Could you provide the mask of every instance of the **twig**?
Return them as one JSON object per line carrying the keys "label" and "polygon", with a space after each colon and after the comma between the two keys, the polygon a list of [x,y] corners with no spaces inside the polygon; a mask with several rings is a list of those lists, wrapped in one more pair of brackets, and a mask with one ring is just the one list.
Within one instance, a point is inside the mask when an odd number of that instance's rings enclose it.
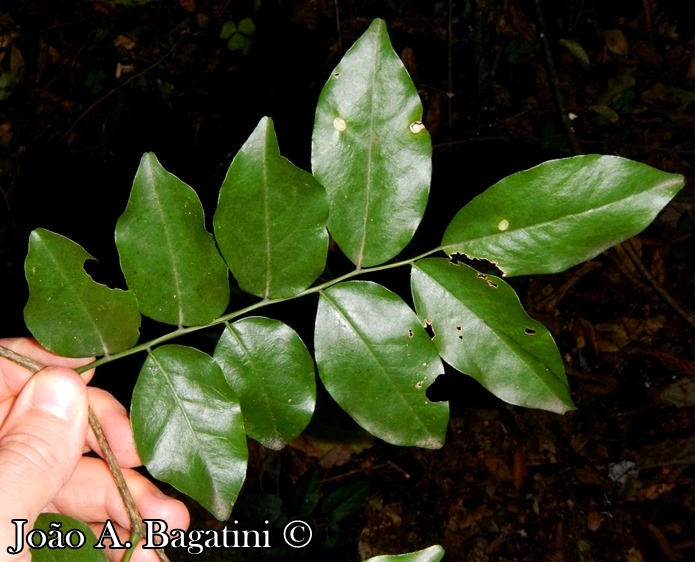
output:
{"label": "twig", "polygon": [[[134,547],[140,539],[146,537],[146,530],[143,522],[131,493],[126,483],[114,454],[108,442],[98,419],[90,406],[88,410],[88,419],[90,427],[94,433],[126,508],[131,523],[131,536]],[[29,358],[15,352],[3,346],[0,346],[0,356],[5,358],[21,366],[35,374],[44,368],[45,366]],[[159,557],[164,562],[170,562],[163,549],[155,549]]]}
{"label": "twig", "polygon": [[165,54],[156,61],[141,71],[133,75],[123,82],[110,90],[93,103],[79,115],[79,116],[61,137],[63,141],[77,126],[96,106],[100,104],[120,89],[137,79],[159,65],[167,58],[168,58],[175,49],[186,34],[182,34]]}
{"label": "twig", "polygon": [[339,51],[342,55],[343,51],[342,39],[340,19],[339,13],[338,0],[334,0],[335,11],[336,25],[336,30],[338,38],[338,45]]}
{"label": "twig", "polygon": [[630,241],[627,241],[621,245],[642,276],[647,282],[661,297],[664,301],[672,307],[675,312],[679,315],[695,329],[695,316],[684,309],[664,288],[654,277],[644,264],[635,250]]}
{"label": "twig", "polygon": [[546,57],[550,85],[551,85],[557,107],[574,153],[578,155],[582,153],[570,118],[565,106],[564,99],[560,88],[560,84],[556,68],[554,62],[548,38],[547,27],[544,12],[541,4],[542,0],[536,0],[536,5],[540,29],[540,35]]}
{"label": "twig", "polygon": [[452,56],[453,34],[452,26],[453,14],[453,0],[449,0],[448,7],[447,43],[447,63],[448,67],[447,86],[448,90],[447,94],[448,110],[448,135],[451,135],[452,125],[452,112],[453,84],[453,63]]}
{"label": "twig", "polygon": [[[568,114],[565,108],[564,101],[559,86],[559,80],[550,49],[545,18],[541,3],[542,0],[536,0],[536,4],[541,32],[541,37],[546,55],[550,80],[558,108],[573,149],[574,154],[578,155],[582,153],[575,132]],[[651,274],[639,257],[631,242],[627,241],[621,245],[644,279],[662,298],[678,314],[695,329],[695,317],[680,305]],[[648,2],[644,2],[648,20],[650,19]]]}

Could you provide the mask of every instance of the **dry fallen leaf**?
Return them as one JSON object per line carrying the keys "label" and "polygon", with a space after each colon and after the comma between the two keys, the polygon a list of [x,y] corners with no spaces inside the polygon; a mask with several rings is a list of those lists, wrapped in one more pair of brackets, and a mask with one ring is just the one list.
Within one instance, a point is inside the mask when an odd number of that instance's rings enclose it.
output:
{"label": "dry fallen leaf", "polygon": [[661,392],[661,398],[666,401],[670,402],[678,407],[686,407],[695,405],[695,380],[686,378],[682,378],[669,386]]}
{"label": "dry fallen leaf", "polygon": [[622,56],[628,55],[629,47],[627,41],[622,31],[618,29],[604,31],[604,40],[606,48],[615,54]]}
{"label": "dry fallen leaf", "polygon": [[121,34],[117,36],[113,43],[115,48],[122,48],[129,51],[133,49],[137,44],[135,40],[127,35]]}

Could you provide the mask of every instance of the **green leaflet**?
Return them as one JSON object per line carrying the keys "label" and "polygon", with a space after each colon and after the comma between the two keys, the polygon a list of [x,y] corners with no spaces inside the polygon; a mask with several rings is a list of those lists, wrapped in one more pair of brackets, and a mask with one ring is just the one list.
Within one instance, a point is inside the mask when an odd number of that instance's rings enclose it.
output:
{"label": "green leaflet", "polygon": [[410,241],[423,216],[428,196],[431,173],[431,145],[429,135],[422,124],[422,106],[416,90],[406,70],[391,46],[384,20],[376,19],[362,36],[345,54],[321,92],[317,107],[312,140],[312,168],[315,176],[326,188],[330,209],[328,228],[340,248],[358,268],[381,264],[398,254]]}
{"label": "green leaflet", "polygon": [[438,545],[434,545],[422,550],[415,552],[396,555],[382,555],[370,558],[364,562],[437,562],[441,561],[445,553],[444,549]]}
{"label": "green leaflet", "polygon": [[[37,518],[33,528],[42,530],[48,537],[47,545],[52,545],[52,548],[48,546],[31,550],[31,562],[108,562],[104,550],[92,548],[99,541],[91,528],[85,523],[62,514],[54,513],[42,513]],[[78,548],[74,548],[79,544],[80,538],[77,532],[81,533],[85,538],[84,545]],[[62,546],[55,541],[59,535],[63,535]],[[38,547],[38,537],[33,544]],[[111,544],[108,540],[104,544]]]}
{"label": "green leaflet", "polygon": [[498,277],[483,274],[463,264],[453,265],[445,257],[418,260],[412,267],[411,284],[416,311],[422,321],[430,322],[435,335],[433,341],[441,357],[456,369],[473,377],[499,398],[513,404],[563,413],[574,408],[570,395],[561,356],[549,332],[544,326],[527,315],[512,288]]}
{"label": "green leaflet", "polygon": [[459,253],[492,261],[507,276],[558,272],[592,258],[606,249],[642,231],[685,184],[682,176],[663,172],[646,165],[614,156],[585,155],[547,162],[528,170],[511,175],[489,188],[459,211],[447,228],[442,244],[447,254]]}
{"label": "green leaflet", "polygon": [[211,234],[205,230],[202,206],[196,193],[185,183],[164,169],[152,153],[146,153],[142,158],[136,175],[128,204],[116,225],[116,240],[121,264],[128,286],[136,296],[142,313],[158,321],[179,326],[206,324],[224,312],[230,297],[227,267],[218,252]]}
{"label": "green leaflet", "polygon": [[210,356],[193,348],[176,345],[164,345],[150,353],[142,368],[133,393],[131,408],[131,421],[137,450],[144,464],[155,478],[168,483],[197,501],[219,520],[227,520],[245,477],[247,458],[246,438],[239,403],[233,390],[228,386],[220,368]]}
{"label": "green leaflet", "polygon": [[248,317],[227,326],[218,343],[214,353],[214,359],[220,366],[228,383],[239,398],[247,435],[269,448],[279,450],[300,434],[310,421],[316,403],[316,391],[314,365],[313,360],[302,341],[295,331],[280,321],[259,317]]}
{"label": "green leaflet", "polygon": [[80,246],[67,238],[44,229],[36,229],[31,233],[25,267],[25,274],[28,282],[30,295],[24,311],[24,317],[27,328],[44,347],[64,356],[83,357],[94,355],[107,355],[130,347],[136,343],[139,336],[140,316],[132,293],[110,288],[95,282],[83,269],[84,262],[94,258]]}
{"label": "green leaflet", "polygon": [[309,516],[315,510],[318,505],[321,493],[321,486],[320,482],[321,472],[317,466],[311,466],[298,480],[294,487],[291,504],[293,512],[300,516]]}
{"label": "green leaflet", "polygon": [[221,251],[241,289],[259,297],[272,298],[293,296],[310,286],[322,272],[325,266],[328,246],[326,224],[328,209],[324,190],[312,175],[296,167],[280,155],[272,121],[265,116],[233,160],[220,191],[218,205],[214,218],[214,232]]}
{"label": "green leaflet", "polygon": [[369,493],[370,486],[368,481],[359,481],[349,485],[339,488],[326,497],[321,506],[321,510],[323,514],[328,520],[328,524],[337,524],[358,511],[363,505]]}
{"label": "green leaflet", "polygon": [[430,402],[425,395],[426,389],[443,370],[443,366],[429,337],[413,312],[397,295],[377,284],[365,281],[347,281],[322,292],[319,302],[315,332],[315,354],[320,376],[327,390],[340,406],[361,426],[374,435],[392,444],[436,448],[443,446],[448,418],[448,404]]}

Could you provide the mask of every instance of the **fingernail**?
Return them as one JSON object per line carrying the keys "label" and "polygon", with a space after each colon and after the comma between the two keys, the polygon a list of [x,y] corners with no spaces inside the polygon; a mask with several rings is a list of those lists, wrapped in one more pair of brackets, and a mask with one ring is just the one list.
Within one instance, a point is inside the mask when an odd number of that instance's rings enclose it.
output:
{"label": "fingernail", "polygon": [[58,418],[68,421],[72,420],[76,414],[79,407],[80,391],[74,382],[63,375],[47,373],[39,373],[28,382],[29,400],[33,407]]}

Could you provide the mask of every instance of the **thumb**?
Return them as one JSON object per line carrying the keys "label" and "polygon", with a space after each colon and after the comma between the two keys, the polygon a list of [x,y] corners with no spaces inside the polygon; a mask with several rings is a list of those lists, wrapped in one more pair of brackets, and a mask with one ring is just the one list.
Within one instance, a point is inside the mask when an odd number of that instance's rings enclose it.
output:
{"label": "thumb", "polygon": [[[82,454],[87,432],[87,395],[85,382],[73,371],[59,367],[47,367],[30,379],[17,397],[11,411],[0,430],[0,560],[4,559],[8,548],[15,546],[16,529],[12,519],[27,519],[25,532],[31,529],[37,516],[54,497],[71,476]],[[23,555],[29,559],[29,553],[25,551]]]}

